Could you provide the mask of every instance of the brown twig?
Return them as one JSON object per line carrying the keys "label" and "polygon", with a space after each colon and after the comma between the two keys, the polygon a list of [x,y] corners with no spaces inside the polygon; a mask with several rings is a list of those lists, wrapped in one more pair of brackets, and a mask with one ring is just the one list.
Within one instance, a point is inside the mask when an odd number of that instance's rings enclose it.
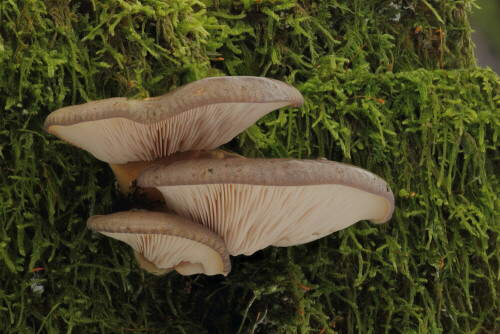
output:
{"label": "brown twig", "polygon": [[383,104],[385,104],[385,101],[383,99],[369,96],[355,96],[347,99],[349,100],[357,98],[363,98],[372,99],[377,101]]}
{"label": "brown twig", "polygon": [[352,57],[351,58],[347,64],[346,63],[345,70],[346,70],[349,65],[353,60],[361,51],[366,45],[367,43],[366,41],[358,50],[354,56]]}

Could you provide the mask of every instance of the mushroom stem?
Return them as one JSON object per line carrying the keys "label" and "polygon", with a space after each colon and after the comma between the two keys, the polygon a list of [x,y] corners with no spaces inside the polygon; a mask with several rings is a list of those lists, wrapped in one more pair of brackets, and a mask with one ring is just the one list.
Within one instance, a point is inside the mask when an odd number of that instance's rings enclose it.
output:
{"label": "mushroom stem", "polygon": [[[109,163],[110,166],[117,180],[120,189],[123,194],[128,194],[133,181],[136,180],[141,171],[145,168],[157,164],[168,165],[178,161],[196,159],[201,159],[210,158],[214,159],[231,158],[243,158],[240,155],[220,149],[216,149],[212,150],[206,150],[194,151],[180,152],[166,157],[151,161],[140,161],[123,164],[119,164]],[[163,195],[155,187],[147,187],[143,189],[147,195],[148,200],[155,202],[163,202],[164,200]]]}

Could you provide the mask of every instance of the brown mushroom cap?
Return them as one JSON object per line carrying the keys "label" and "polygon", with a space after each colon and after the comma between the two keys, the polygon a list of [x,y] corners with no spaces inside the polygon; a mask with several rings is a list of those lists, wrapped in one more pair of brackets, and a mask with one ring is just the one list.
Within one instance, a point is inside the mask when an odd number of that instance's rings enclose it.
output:
{"label": "brown mushroom cap", "polygon": [[60,138],[88,151],[99,159],[109,163],[122,164],[129,162],[154,160],[177,152],[213,149],[227,142],[272,110],[287,106],[300,106],[304,101],[297,89],[281,81],[259,77],[213,77],[200,80],[178,88],[162,96],[141,100],[128,100],[124,98],[111,98],[63,108],[52,112],[45,121],[45,129]]}
{"label": "brown mushroom cap", "polygon": [[129,244],[134,250],[137,259],[141,267],[155,274],[163,274],[173,268],[183,275],[189,275],[199,273],[210,275],[222,274],[227,276],[231,267],[227,249],[225,243],[219,236],[202,225],[178,216],[159,212],[139,211],[120,212],[107,215],[99,215],[90,217],[87,223],[88,228]]}
{"label": "brown mushroom cap", "polygon": [[219,234],[226,243],[231,255],[245,254],[249,255],[270,245],[279,246],[287,246],[305,243],[322,237],[351,225],[360,220],[368,219],[380,223],[387,221],[392,215],[394,207],[394,199],[391,189],[383,179],[363,169],[345,164],[324,160],[254,159],[207,159],[177,162],[168,166],[157,165],[144,169],[138,177],[138,186],[157,187],[162,193],[168,206],[180,215],[201,223]]}

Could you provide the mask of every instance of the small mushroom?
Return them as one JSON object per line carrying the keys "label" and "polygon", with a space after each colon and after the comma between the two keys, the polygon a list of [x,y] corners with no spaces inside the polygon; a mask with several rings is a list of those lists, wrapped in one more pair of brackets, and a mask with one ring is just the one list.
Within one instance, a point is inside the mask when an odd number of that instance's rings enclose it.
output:
{"label": "small mushroom", "polygon": [[213,77],[196,81],[181,87],[161,96],[142,100],[128,100],[124,98],[111,98],[63,108],[52,112],[45,121],[45,130],[64,140],[88,151],[100,160],[113,164],[124,164],[130,162],[156,160],[177,152],[214,149],[227,142],[272,110],[287,106],[300,106],[303,102],[303,98],[297,89],[281,81],[259,77]]}
{"label": "small mushroom", "polygon": [[385,181],[379,177],[363,169],[345,164],[324,160],[256,159],[204,159],[177,162],[167,166],[156,165],[144,169],[138,177],[138,185],[142,187],[156,187],[163,195],[168,206],[180,215],[203,224],[220,235],[225,242],[231,255],[245,254],[249,255],[270,245],[279,246],[288,246],[306,243],[347,227],[358,221],[368,219],[378,223],[386,222],[392,216],[394,205],[393,193]]}
{"label": "small mushroom", "polygon": [[159,212],[152,212],[141,210],[122,212],[105,215],[98,215],[90,217],[86,224],[88,228],[115,239],[123,241],[131,246],[141,267],[149,272],[159,275],[164,274],[173,268],[183,275],[189,275],[203,273],[207,275],[228,274],[231,268],[228,252],[225,243],[218,235],[202,225],[178,216]]}

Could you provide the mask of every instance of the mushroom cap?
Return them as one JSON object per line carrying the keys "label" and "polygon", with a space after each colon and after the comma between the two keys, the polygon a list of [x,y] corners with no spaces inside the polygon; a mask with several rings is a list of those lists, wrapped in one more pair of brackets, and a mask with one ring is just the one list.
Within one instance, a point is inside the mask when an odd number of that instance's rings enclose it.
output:
{"label": "mushroom cap", "polygon": [[189,275],[199,273],[210,275],[222,274],[227,275],[231,268],[228,252],[224,241],[216,234],[202,225],[178,216],[160,212],[152,212],[141,210],[136,211],[120,212],[107,215],[98,215],[90,217],[87,223],[87,228],[101,233],[109,237],[120,240],[128,244],[133,248],[139,263],[144,269],[156,274],[163,274],[173,268],[183,275]]}
{"label": "mushroom cap", "polygon": [[164,196],[167,206],[180,215],[202,223],[220,235],[225,242],[231,255],[245,254],[249,255],[270,245],[279,246],[288,246],[306,243],[347,227],[360,220],[369,219],[378,223],[386,222],[392,215],[394,207],[394,198],[391,189],[383,179],[361,168],[340,163],[323,160],[261,159],[207,159],[177,162],[168,166],[157,165],[144,169],[138,177],[138,185],[142,187],[156,187]]}
{"label": "mushroom cap", "polygon": [[304,99],[297,89],[281,81],[259,77],[236,77],[212,77],[190,83],[158,97],[141,100],[128,100],[124,98],[113,98],[62,108],[50,113],[45,122],[45,129],[58,137],[90,152],[97,158],[109,163],[122,164],[129,162],[154,160],[177,152],[212,149],[229,141],[266,114],[275,109],[287,106],[301,106]]}

